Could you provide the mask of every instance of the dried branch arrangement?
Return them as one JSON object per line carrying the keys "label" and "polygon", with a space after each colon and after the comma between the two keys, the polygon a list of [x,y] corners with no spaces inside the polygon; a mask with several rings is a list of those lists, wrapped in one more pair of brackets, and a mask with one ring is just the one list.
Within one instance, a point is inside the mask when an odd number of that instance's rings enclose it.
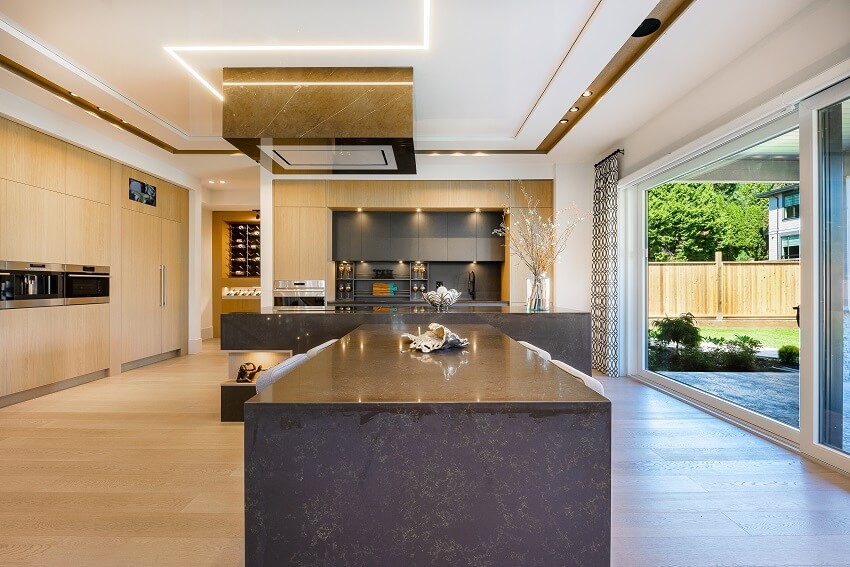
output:
{"label": "dried branch arrangement", "polygon": [[547,272],[560,257],[575,226],[585,218],[583,213],[574,204],[556,211],[553,217],[544,218],[538,211],[539,199],[529,195],[520,182],[520,188],[528,206],[524,208],[504,208],[502,224],[492,233],[506,237],[506,246],[521,259],[531,272],[532,278],[537,279]]}

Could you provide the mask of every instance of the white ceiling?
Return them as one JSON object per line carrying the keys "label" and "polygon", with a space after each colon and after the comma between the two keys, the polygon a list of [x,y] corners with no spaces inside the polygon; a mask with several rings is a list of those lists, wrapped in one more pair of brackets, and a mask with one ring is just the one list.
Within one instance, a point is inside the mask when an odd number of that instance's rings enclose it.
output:
{"label": "white ceiling", "polygon": [[[342,0],[161,0],[131,1],[0,0],[0,53],[180,149],[233,149],[221,136],[221,102],[171,57],[164,47],[183,49],[177,53],[215,88],[221,89],[221,68],[249,66],[412,66],[414,70],[414,140],[417,149],[534,149],[654,6],[657,0],[463,0],[361,0],[355,3]],[[815,0],[698,0],[550,154],[551,161],[593,162],[663,109],[688,93]],[[204,184],[209,179],[227,179],[227,188],[257,190],[259,175],[254,162],[242,156],[168,156],[170,160]],[[56,99],[10,73],[0,71],[0,87],[131,145],[145,144]],[[278,50],[187,52],[187,47],[281,46]],[[345,50],[352,46],[396,46],[392,49]],[[146,151],[165,153],[150,145]]]}

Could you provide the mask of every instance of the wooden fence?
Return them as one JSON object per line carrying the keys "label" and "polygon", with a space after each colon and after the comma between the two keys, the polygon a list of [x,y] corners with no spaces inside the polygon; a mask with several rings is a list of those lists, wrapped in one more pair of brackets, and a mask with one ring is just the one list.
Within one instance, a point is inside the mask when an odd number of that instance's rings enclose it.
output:
{"label": "wooden fence", "polygon": [[792,318],[796,315],[793,307],[800,303],[800,272],[799,261],[723,262],[718,252],[716,262],[649,262],[647,275],[648,313],[650,318],[679,315],[688,312],[699,318]]}

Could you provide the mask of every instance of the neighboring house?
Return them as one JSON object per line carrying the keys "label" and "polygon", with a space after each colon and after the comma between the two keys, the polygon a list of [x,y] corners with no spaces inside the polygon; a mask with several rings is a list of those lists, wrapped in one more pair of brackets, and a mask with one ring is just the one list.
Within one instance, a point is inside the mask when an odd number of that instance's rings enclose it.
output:
{"label": "neighboring house", "polygon": [[768,239],[768,254],[769,260],[780,260],[799,259],[800,229],[800,204],[799,183],[780,187],[757,195],[756,197],[769,199],[767,239]]}

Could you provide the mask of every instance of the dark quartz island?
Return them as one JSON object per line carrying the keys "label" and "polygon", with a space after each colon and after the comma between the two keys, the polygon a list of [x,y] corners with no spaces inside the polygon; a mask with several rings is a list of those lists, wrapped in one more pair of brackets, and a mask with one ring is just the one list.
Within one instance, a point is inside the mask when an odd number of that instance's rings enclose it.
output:
{"label": "dark quartz island", "polygon": [[246,565],[346,565],[357,566],[480,565],[559,565],[608,566],[610,558],[610,480],[611,402],[489,325],[454,324],[451,329],[471,341],[466,348],[425,354],[408,350],[401,332],[418,333],[417,325],[395,321],[384,325],[363,325],[298,367],[245,404]]}
{"label": "dark quartz island", "polygon": [[447,325],[485,323],[495,327],[513,339],[527,341],[548,351],[554,359],[561,360],[586,374],[591,374],[591,320],[589,312],[560,309],[543,312],[527,313],[524,308],[456,306],[448,312],[437,312],[429,307],[384,306],[380,307],[351,307],[325,311],[289,311],[277,312],[269,309],[259,313],[234,313],[221,315],[221,350],[256,351],[291,350],[295,353],[301,353],[328,340],[342,337],[361,325],[378,323],[427,325],[433,321]]}

